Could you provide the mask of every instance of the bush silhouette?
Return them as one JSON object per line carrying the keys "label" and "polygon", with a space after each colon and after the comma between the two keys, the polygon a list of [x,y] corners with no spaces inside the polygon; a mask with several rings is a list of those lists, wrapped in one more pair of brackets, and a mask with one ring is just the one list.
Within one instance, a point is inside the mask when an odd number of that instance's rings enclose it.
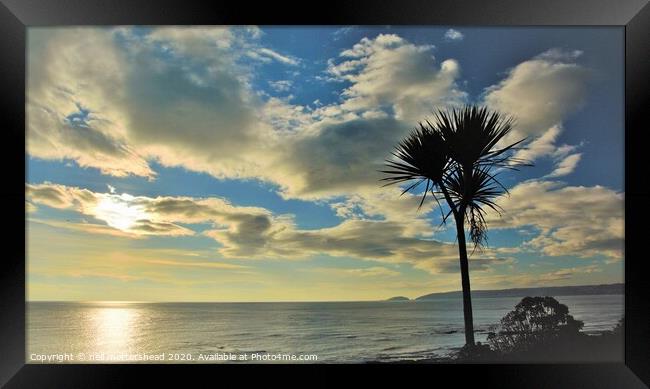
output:
{"label": "bush silhouette", "polygon": [[611,332],[611,335],[616,336],[623,336],[623,333],[625,325],[625,321],[624,317],[620,319],[615,327]]}
{"label": "bush silhouette", "polygon": [[502,318],[496,332],[491,332],[488,336],[488,341],[493,350],[506,354],[540,351],[574,342],[583,335],[580,331],[583,326],[583,322],[575,319],[569,313],[568,307],[551,297],[526,297],[516,305],[515,309]]}
{"label": "bush silhouette", "polygon": [[575,319],[569,313],[568,307],[551,297],[525,297],[516,305],[514,310],[506,314],[487,336],[487,345],[478,342],[474,345],[466,344],[454,354],[452,361],[461,363],[510,362],[623,362],[623,340],[624,319],[620,319],[613,329],[590,335],[581,332],[583,322]]}
{"label": "bush silhouette", "polygon": [[466,362],[488,362],[493,361],[499,358],[500,354],[496,352],[487,344],[483,344],[477,341],[475,345],[466,344],[456,353],[455,357],[457,361]]}

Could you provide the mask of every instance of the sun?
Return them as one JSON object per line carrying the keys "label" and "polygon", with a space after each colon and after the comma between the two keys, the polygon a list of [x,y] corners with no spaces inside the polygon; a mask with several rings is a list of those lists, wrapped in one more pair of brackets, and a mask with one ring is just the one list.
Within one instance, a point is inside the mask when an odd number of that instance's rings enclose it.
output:
{"label": "sun", "polygon": [[147,214],[141,205],[134,203],[135,197],[125,193],[120,195],[105,194],[97,204],[95,208],[95,217],[104,221],[110,226],[123,231],[127,231],[133,227],[138,220],[148,219]]}

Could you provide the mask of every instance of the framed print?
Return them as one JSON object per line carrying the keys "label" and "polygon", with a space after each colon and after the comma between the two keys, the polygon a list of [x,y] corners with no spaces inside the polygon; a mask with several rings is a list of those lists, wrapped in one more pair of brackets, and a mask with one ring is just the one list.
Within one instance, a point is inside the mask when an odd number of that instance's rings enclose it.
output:
{"label": "framed print", "polygon": [[649,383],[648,310],[641,251],[648,196],[643,130],[647,125],[650,11],[646,1],[569,1],[530,5],[515,1],[365,2],[297,6],[265,5],[255,8],[220,2],[209,9],[199,3],[66,1],[60,2],[2,0],[2,104],[6,109],[5,185],[7,252],[1,285],[3,356],[0,381],[8,387],[88,387],[150,384],[152,376],[182,385],[186,377],[233,375],[244,385],[255,385],[304,371],[336,384],[336,372],[360,370],[367,377],[469,377],[482,385],[501,387],[644,387]]}

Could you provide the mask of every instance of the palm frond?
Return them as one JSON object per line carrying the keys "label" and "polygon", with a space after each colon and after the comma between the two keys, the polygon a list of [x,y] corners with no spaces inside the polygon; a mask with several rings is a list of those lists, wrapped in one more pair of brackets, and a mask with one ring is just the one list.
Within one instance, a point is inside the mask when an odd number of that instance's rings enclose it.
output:
{"label": "palm frond", "polygon": [[518,170],[519,167],[533,165],[528,162],[515,156],[515,151],[520,150],[525,138],[509,144],[503,145],[513,129],[514,121],[512,117],[481,107],[469,105],[459,109],[441,110],[434,111],[432,119],[423,122],[395,147],[391,154],[392,158],[386,161],[386,170],[381,171],[389,176],[382,179],[387,185],[400,184],[416,180],[402,191],[402,195],[417,188],[425,181],[426,187],[417,210],[421,209],[429,190],[440,207],[436,194],[443,194],[450,209],[446,215],[441,211],[443,224],[452,213],[457,219],[457,223],[467,221],[469,225],[469,234],[475,249],[487,243],[487,227],[486,216],[490,210],[500,215],[502,210],[495,201],[497,197],[508,193],[507,188],[496,178],[501,169]]}
{"label": "palm frond", "polygon": [[391,154],[394,159],[385,161],[387,169],[379,171],[388,175],[380,180],[387,182],[385,186],[416,180],[417,181],[402,191],[402,195],[417,188],[421,183],[426,182],[426,188],[419,203],[418,210],[422,207],[428,192],[441,183],[447,166],[450,162],[443,139],[438,131],[421,123],[418,128],[414,129],[410,134],[397,145]]}
{"label": "palm frond", "polygon": [[468,167],[478,164],[485,165],[492,165],[509,164],[512,158],[508,152],[514,150],[524,139],[498,149],[494,148],[512,131],[514,124],[514,119],[495,111],[489,111],[487,107],[465,106],[464,108],[447,111],[438,110],[434,114],[434,124],[428,123],[440,131],[449,150],[450,158],[462,165]]}
{"label": "palm frond", "polygon": [[490,173],[488,167],[477,167],[473,169],[470,174],[466,174],[463,168],[459,165],[446,176],[444,183],[459,212],[463,212],[464,218],[468,222],[470,239],[474,244],[475,248],[483,245],[487,243],[487,223],[485,219],[488,208],[500,215],[502,209],[495,201],[496,198],[507,193],[507,189]]}

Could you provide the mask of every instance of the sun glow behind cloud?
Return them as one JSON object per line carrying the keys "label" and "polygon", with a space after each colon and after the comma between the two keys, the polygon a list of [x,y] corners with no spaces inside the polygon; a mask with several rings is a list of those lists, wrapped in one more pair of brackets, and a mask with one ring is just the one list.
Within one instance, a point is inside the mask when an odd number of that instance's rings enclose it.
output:
{"label": "sun glow behind cloud", "polygon": [[133,203],[134,197],[125,193],[117,196],[113,195],[107,195],[99,194],[100,199],[94,209],[95,216],[104,221],[110,226],[123,231],[128,231],[132,227],[140,220],[148,220],[149,216],[142,206]]}

